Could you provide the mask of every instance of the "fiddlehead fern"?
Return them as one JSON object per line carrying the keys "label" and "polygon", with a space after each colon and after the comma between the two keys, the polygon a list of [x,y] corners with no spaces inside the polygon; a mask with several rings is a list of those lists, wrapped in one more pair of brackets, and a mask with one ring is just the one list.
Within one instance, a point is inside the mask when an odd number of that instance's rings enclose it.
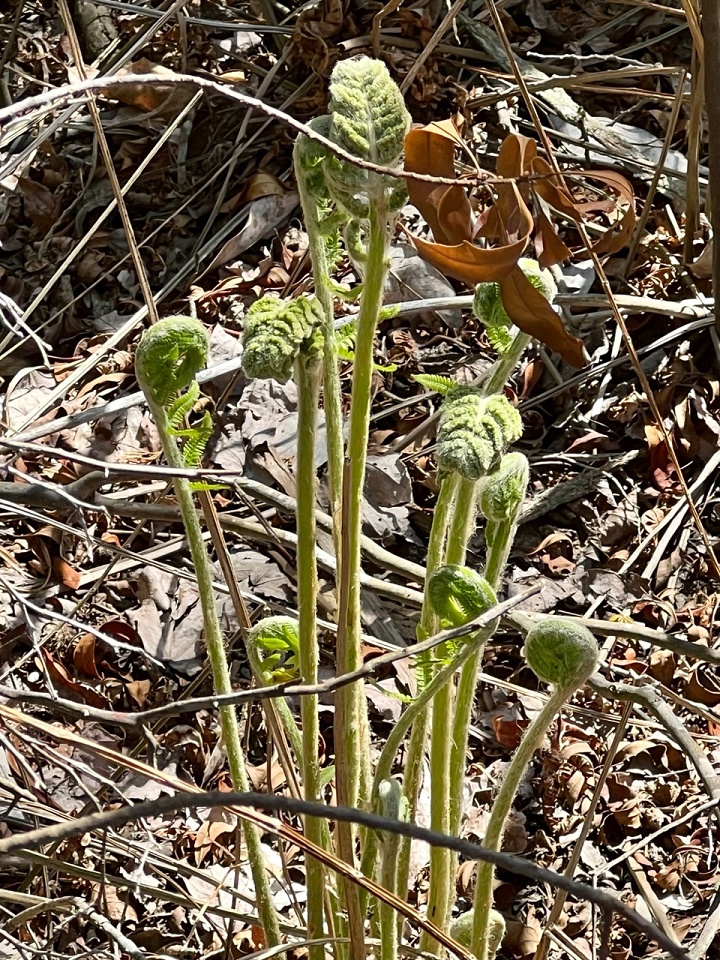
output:
{"label": "fiddlehead fern", "polygon": [[554,686],[556,690],[564,693],[564,699],[582,686],[596,669],[598,657],[598,645],[593,635],[582,625],[572,620],[559,617],[549,617],[531,627],[526,636],[523,653],[528,664],[539,679]]}
{"label": "fiddlehead fern", "polygon": [[161,406],[166,406],[171,399],[194,381],[197,373],[206,366],[209,349],[209,339],[203,326],[199,321],[183,316],[172,316],[158,322],[145,332],[137,348],[135,361],[136,375],[145,395]]}
{"label": "fiddlehead fern", "polygon": [[[498,951],[505,935],[506,925],[504,918],[499,912],[493,909],[490,913],[487,941],[487,958],[494,958]],[[450,927],[450,934],[458,943],[470,948],[472,941],[472,933],[474,917],[474,911],[471,909],[454,920]]]}
{"label": "fiddlehead fern", "polygon": [[270,296],[264,296],[251,305],[245,316],[243,334],[243,370],[249,378],[274,379],[284,384],[292,376],[294,363],[301,351],[311,352],[317,350],[320,344],[316,341],[315,332],[322,321],[322,314],[319,303],[315,299],[301,296],[289,301],[283,301]]}
{"label": "fiddlehead fern", "polygon": [[[510,814],[517,790],[528,764],[558,712],[570,696],[584,684],[596,668],[599,653],[596,640],[586,628],[572,620],[555,617],[550,617],[532,626],[526,636],[524,653],[528,663],[539,678],[554,685],[549,699],[527,730],[512,759],[494,803],[482,844],[493,851],[500,849],[505,824]],[[493,899],[494,868],[491,864],[483,863],[478,865],[475,897],[472,942],[471,946],[478,960],[494,960],[489,948],[489,921]]]}
{"label": "fiddlehead fern", "polygon": [[149,402],[154,404],[153,414],[157,417],[162,416],[167,431],[171,437],[183,439],[181,454],[183,467],[195,468],[200,466],[204,451],[213,429],[212,420],[207,410],[199,422],[190,426],[185,426],[186,419],[198,401],[200,392],[196,377],[197,373],[206,366],[209,347],[209,340],[203,325],[198,321],[189,317],[175,316],[161,320],[145,333],[136,350],[136,373],[138,381]]}
{"label": "fiddlehead fern", "polygon": [[501,522],[513,520],[524,499],[527,487],[529,474],[529,466],[527,458],[522,453],[512,452],[503,456],[498,469],[486,476],[481,483],[479,502],[481,513],[490,521]]}
{"label": "fiddlehead fern", "polygon": [[434,611],[440,619],[443,628],[463,626],[484,613],[498,602],[495,592],[487,581],[472,569],[461,565],[450,564],[440,567],[431,574],[427,586],[429,599]]}
{"label": "fiddlehead fern", "polygon": [[276,683],[298,678],[299,674],[299,660],[300,650],[298,621],[290,617],[277,616],[264,618],[251,628],[246,639],[247,648],[253,650],[253,667],[266,683]]}
{"label": "fiddlehead fern", "polygon": [[[172,317],[158,322],[144,334],[137,348],[135,362],[136,377],[154,417],[165,455],[170,465],[177,468],[186,466],[185,458],[176,441],[177,436],[187,437],[186,452],[191,459],[199,459],[207,430],[202,425],[196,436],[190,431],[178,428],[200,393],[195,376],[205,365],[208,352],[208,337],[201,323],[188,317]],[[216,694],[231,694],[232,687],[222,631],[215,602],[213,577],[189,481],[176,477],[174,484],[186,533],[187,541],[197,580],[204,623],[205,638]],[[271,893],[258,828],[249,822],[245,827],[245,836],[260,918],[268,943],[274,945],[281,943],[279,923]],[[236,713],[234,706],[223,706],[219,711],[223,740],[234,790],[246,792],[249,788]]]}
{"label": "fiddlehead fern", "polygon": [[439,469],[443,472],[454,471],[469,480],[477,480],[493,470],[508,446],[517,440],[522,435],[522,421],[518,412],[502,394],[486,397],[470,386],[458,386],[448,392],[442,407],[438,429],[436,457]]}

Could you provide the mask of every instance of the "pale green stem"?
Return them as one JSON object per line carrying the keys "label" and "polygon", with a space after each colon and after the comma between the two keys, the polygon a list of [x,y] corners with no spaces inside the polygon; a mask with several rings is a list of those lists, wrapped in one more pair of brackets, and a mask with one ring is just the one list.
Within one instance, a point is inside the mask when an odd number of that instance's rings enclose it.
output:
{"label": "pale green stem", "polygon": [[445,560],[445,564],[465,564],[467,547],[476,525],[477,509],[477,481],[461,478],[459,483],[452,525],[449,533]]}
{"label": "pale green stem", "polygon": [[[450,765],[450,834],[459,835],[462,816],[462,800],[468,735],[480,663],[480,655],[476,660],[467,663],[459,677],[453,726],[453,744]],[[495,591],[499,587],[516,530],[516,521],[488,521],[486,527],[486,561],[485,578]],[[520,330],[514,337],[508,350],[494,365],[489,378],[482,387],[482,392],[486,397],[502,391],[511,373],[532,338]]]}
{"label": "pale green stem", "polygon": [[[442,686],[432,702],[432,725],[430,743],[431,803],[431,829],[445,834],[449,833],[451,808],[451,758],[454,745],[452,739],[455,693],[454,684],[450,682]],[[450,850],[434,846],[430,851],[430,880],[428,896],[427,916],[439,929],[446,930],[450,907],[454,901],[454,858]],[[451,527],[448,537],[445,564],[462,564],[465,559],[467,544],[475,525],[476,513],[476,482],[461,477],[457,483],[457,491]],[[440,945],[428,933],[421,936],[421,950],[433,953],[440,953]],[[441,661],[448,654],[444,646],[437,652]]]}
{"label": "pale green stem", "polygon": [[491,369],[488,379],[482,384],[481,388],[483,395],[488,396],[502,392],[503,389],[524,351],[533,338],[529,335],[519,331],[514,337],[508,349],[500,356]]}
{"label": "pale green stem", "polygon": [[[297,506],[296,512],[299,639],[299,669],[305,683],[316,684],[318,680],[317,602],[318,590],[316,555],[316,498],[317,478],[315,462],[320,371],[316,365],[301,355],[295,363],[295,377],[298,390],[298,438],[296,468]],[[320,772],[318,758],[319,727],[317,695],[309,695],[301,697],[302,740],[302,777],[305,800],[315,802],[320,800]],[[323,864],[310,855],[305,856],[307,895],[308,940],[323,938],[324,876]],[[309,839],[318,846],[324,846],[325,837],[320,818],[310,817],[305,819],[305,832]],[[324,945],[318,944],[309,948],[310,960],[324,960]]]}
{"label": "pale green stem", "polygon": [[500,586],[509,554],[512,547],[517,526],[516,518],[508,520],[494,521],[487,520],[485,533],[486,545],[486,555],[485,578],[496,591]]}
{"label": "pale green stem", "polygon": [[323,337],[323,402],[325,415],[328,457],[328,477],[330,496],[330,512],[333,519],[333,532],[337,567],[336,580],[340,577],[340,550],[342,519],[342,483],[344,450],[341,390],[338,368],[338,358],[334,325],[333,299],[325,243],[320,230],[317,203],[308,191],[305,173],[297,163],[295,169],[299,195],[304,216],[317,299],[322,307],[323,317],[321,332]]}
{"label": "pale green stem", "polygon": [[[462,819],[467,748],[478,674],[480,670],[483,646],[477,649],[477,655],[464,664],[458,679],[450,761],[449,823],[448,828],[451,835],[459,837]],[[485,578],[493,589],[497,591],[517,525],[514,521],[488,522],[486,529],[486,565]],[[455,892],[452,888],[449,892],[448,916],[450,916],[455,900]],[[457,863],[457,854],[451,854],[451,872],[455,871]]]}
{"label": "pale green stem", "polygon": [[[346,468],[348,472],[346,485],[347,503],[343,503],[345,552],[348,568],[343,573],[347,586],[347,608],[341,611],[338,645],[338,673],[345,673],[357,669],[361,662],[361,600],[360,581],[362,521],[365,473],[372,393],[373,360],[375,331],[382,302],[384,282],[387,270],[388,222],[383,203],[377,197],[370,205],[368,259],[357,323]],[[343,687],[337,696],[348,704],[345,727],[339,732],[346,751],[342,761],[347,787],[347,796],[338,801],[351,806],[356,806],[361,782],[368,788],[370,783],[370,765],[367,744],[360,742],[362,733],[367,729],[366,706],[362,685],[358,683]]]}
{"label": "pale green stem", "polygon": [[[490,818],[483,840],[483,846],[494,851],[500,850],[504,830],[522,777],[536,750],[541,743],[550,725],[566,700],[574,691],[573,687],[553,690],[548,700],[527,730],[515,752],[492,807]],[[477,870],[472,941],[472,950],[478,960],[493,960],[487,953],[490,913],[493,906],[493,890],[495,871],[493,864],[479,862]]]}
{"label": "pale green stem", "polygon": [[[196,575],[205,631],[205,641],[212,670],[214,689],[217,695],[226,695],[233,692],[224,641],[216,607],[210,562],[207,555],[189,481],[184,479],[175,479],[173,483],[182,516],[194,570]],[[256,825],[246,821],[243,825],[260,920],[268,946],[278,946],[282,941],[277,914],[270,890],[269,875],[264,862],[259,831]],[[241,793],[250,790],[245,764],[235,706],[220,707],[219,716],[233,788]],[[149,389],[144,389],[149,407],[153,416],[168,463],[173,467],[180,468],[184,466],[182,455],[173,436],[168,429],[165,410],[155,402]]]}
{"label": "pale green stem", "polygon": [[[459,484],[459,475],[452,473],[442,479],[434,513],[426,560],[426,585],[433,572],[445,562],[447,536],[453,520],[456,496]],[[409,818],[414,821],[422,776],[423,761],[425,753],[429,716],[429,709],[425,707],[414,715],[413,726],[407,750],[403,779],[404,792],[409,805]],[[420,642],[438,632],[439,621],[430,604],[427,591],[425,591],[417,637]],[[411,844],[407,838],[402,838],[400,846],[398,881],[399,896],[406,898],[408,890]],[[429,657],[425,655],[418,666],[420,673],[427,672]],[[396,747],[390,759],[394,759]]]}
{"label": "pale green stem", "polygon": [[[372,790],[373,808],[377,803],[379,786],[382,781],[390,778],[397,753],[409,728],[425,713],[432,700],[443,687],[451,681],[454,675],[468,659],[472,657],[494,631],[494,626],[469,635],[452,661],[440,669],[412,702],[408,704],[388,736],[377,763]],[[375,845],[371,849],[370,842],[366,847],[363,858],[363,873],[369,877],[377,850],[377,839],[375,834],[368,834],[374,838]],[[405,897],[407,892],[398,886],[399,895]]]}
{"label": "pale green stem", "polygon": [[[337,674],[344,674],[357,669],[361,662],[361,606],[360,583],[363,493],[371,406],[374,340],[387,268],[388,220],[382,193],[370,198],[368,259],[357,324],[345,482],[343,486],[343,552],[337,644]],[[367,706],[362,682],[341,687],[336,696],[335,732],[336,738],[336,779],[339,805],[352,807],[369,799],[371,776]],[[345,887],[353,957],[365,957],[364,922],[358,887],[346,880]],[[356,860],[351,825],[338,823],[337,831],[340,854],[351,865]]]}
{"label": "pale green stem", "polygon": [[[380,954],[381,960],[398,960],[399,926],[396,912],[392,905],[380,900],[378,907],[378,917],[380,930],[381,948]],[[380,881],[382,886],[389,894],[397,895],[398,851],[400,838],[398,834],[386,833],[383,840]],[[405,818],[406,806],[400,785],[394,782],[395,789],[386,797],[380,800],[378,812],[383,816],[399,820]]]}

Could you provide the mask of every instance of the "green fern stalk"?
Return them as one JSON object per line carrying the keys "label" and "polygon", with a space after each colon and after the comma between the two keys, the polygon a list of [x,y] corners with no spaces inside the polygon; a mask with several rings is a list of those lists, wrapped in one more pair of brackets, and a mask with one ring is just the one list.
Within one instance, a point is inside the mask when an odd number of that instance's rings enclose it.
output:
{"label": "green fern stalk", "polygon": [[[398,960],[399,932],[398,916],[391,904],[381,901],[378,906],[378,915],[381,941],[380,960]],[[401,786],[395,779],[391,778],[383,781],[379,784],[377,810],[382,816],[406,822],[408,816],[408,805]],[[400,838],[398,834],[386,834],[384,838],[381,859],[380,883],[389,894],[397,895],[398,863],[397,857]]]}
{"label": "green fern stalk", "polygon": [[[349,429],[343,484],[343,532],[337,650],[337,673],[354,671],[361,663],[360,574],[363,493],[371,401],[374,337],[382,305],[383,286],[387,270],[389,226],[403,200],[393,181],[328,155],[322,165],[328,195],[348,220],[366,220],[367,253],[363,263],[364,281],[358,317]],[[339,62],[332,73],[328,138],[360,159],[390,166],[398,164],[410,120],[401,94],[382,63],[364,57]],[[338,803],[351,807],[369,798],[371,779],[367,706],[361,682],[343,687],[336,696],[336,764]],[[345,883],[346,899],[353,955],[365,956],[364,923],[357,886]],[[339,854],[351,865],[355,859],[353,832],[349,825],[337,824]]]}
{"label": "green fern stalk", "polygon": [[[344,554],[347,564],[342,576],[347,584],[347,606],[340,613],[340,628],[338,634],[338,673],[348,673],[361,665],[361,599],[359,578],[361,555],[363,493],[372,395],[373,358],[375,330],[380,309],[387,266],[388,218],[386,210],[376,202],[371,209],[367,269],[358,320],[352,387],[350,420],[347,450],[347,501],[343,505],[345,515],[344,538]],[[367,709],[362,684],[353,684],[342,688],[336,701],[336,711],[340,708],[340,728],[344,749],[342,757],[337,756],[339,797],[337,802],[351,806],[357,805],[361,787],[367,792],[371,778],[367,731]]]}
{"label": "green fern stalk", "polygon": [[[558,617],[552,617],[532,626],[526,637],[524,653],[529,665],[540,679],[553,685],[549,699],[526,731],[512,759],[493,804],[490,817],[483,840],[483,846],[491,850],[500,851],[503,834],[522,776],[550,726],[564,704],[574,692],[582,687],[596,668],[599,650],[596,641],[589,631],[575,622]],[[480,862],[478,866],[473,912],[472,949],[478,960],[495,960],[489,948],[491,915],[495,870],[492,864]]]}
{"label": "green fern stalk", "polygon": [[[414,819],[422,780],[423,767],[430,717],[429,707],[432,695],[425,695],[426,689],[441,689],[442,684],[434,685],[438,675],[433,676],[432,660],[429,653],[421,656],[416,670],[418,681],[422,686],[413,705],[407,709],[393,730],[382,752],[381,759],[387,755],[387,760],[391,764],[404,736],[403,718],[407,715],[412,721],[412,728],[407,749],[404,772],[404,791],[408,802],[410,819]],[[439,620],[430,602],[427,585],[434,571],[445,563],[448,530],[453,522],[456,498],[460,480],[457,474],[451,473],[442,478],[433,518],[426,559],[426,586],[417,634],[418,641],[421,642],[438,632]],[[407,897],[409,880],[411,843],[407,838],[402,838],[400,846],[398,880],[398,889],[402,897]]]}
{"label": "green fern stalk", "polygon": [[322,310],[321,330],[323,342],[323,400],[326,426],[328,457],[328,477],[330,497],[330,510],[333,521],[333,535],[337,567],[336,578],[339,582],[341,574],[342,485],[344,448],[341,390],[339,377],[331,277],[327,253],[326,241],[322,234],[317,198],[312,193],[309,174],[302,161],[303,149],[302,136],[295,145],[294,162],[299,196],[304,216],[316,295]]}
{"label": "green fern stalk", "polygon": [[[324,312],[317,298],[297,297],[289,302],[265,296],[251,306],[246,315],[243,332],[243,366],[247,374],[284,381],[293,371],[298,393],[298,438],[296,463],[297,497],[296,509],[298,601],[298,667],[305,681],[312,684],[317,682],[319,653],[317,638],[317,605],[318,589],[316,551],[316,505],[317,483],[315,461],[320,377],[318,331],[324,321]],[[319,735],[317,696],[306,696],[301,701],[302,728],[300,761],[305,799],[314,802],[320,800],[320,774],[317,754]],[[322,865],[314,857],[306,855],[306,872],[308,899],[308,935],[311,940],[322,939],[324,931],[324,873]],[[305,829],[310,840],[321,846],[327,842],[327,834],[318,818],[306,818]],[[310,948],[311,960],[322,960],[324,953],[323,945],[317,944]]]}
{"label": "green fern stalk", "polygon": [[[297,496],[296,525],[298,542],[297,566],[299,630],[299,666],[304,682],[315,685],[318,680],[319,648],[317,638],[317,609],[318,587],[316,552],[316,497],[317,479],[315,461],[320,373],[320,369],[313,358],[301,355],[296,359],[295,378],[298,391],[298,441],[296,465]],[[319,725],[317,695],[308,695],[301,698],[302,739],[302,777],[305,800],[316,802],[320,800],[320,772],[318,760]],[[308,900],[308,940],[323,938],[324,865],[308,854],[305,859]],[[321,818],[310,817],[305,819],[305,830],[309,839],[319,846],[323,846],[325,839]],[[324,948],[322,943],[309,947],[310,960],[323,960]]]}
{"label": "green fern stalk", "polygon": [[[517,526],[517,520],[525,495],[528,479],[528,461],[521,453],[509,453],[503,458],[497,471],[480,483],[480,507],[486,518],[486,556],[485,579],[494,590],[498,591]],[[466,759],[470,724],[482,653],[479,648],[478,655],[466,662],[459,674],[452,728],[449,770],[449,813],[448,832],[452,835],[460,835]],[[449,890],[448,916],[450,917],[455,900],[455,891],[452,885]],[[450,876],[454,876],[457,864],[457,855],[451,854]]]}
{"label": "green fern stalk", "polygon": [[[205,366],[209,342],[201,323],[186,317],[173,317],[158,322],[144,334],[136,353],[135,366],[136,376],[154,419],[167,461],[172,467],[181,468],[186,465],[173,428],[168,421],[168,407],[174,396],[192,383],[197,372]],[[176,478],[173,482],[183,520],[190,552],[197,579],[205,631],[205,641],[211,666],[215,691],[219,696],[232,693],[229,667],[215,601],[211,568],[189,481]],[[268,946],[278,946],[282,940],[278,919],[270,889],[268,872],[263,857],[259,831],[253,823],[244,822],[247,849],[258,905],[258,912]],[[218,711],[233,788],[244,793],[250,789],[241,742],[235,706],[225,706]]]}
{"label": "green fern stalk", "polygon": [[[450,832],[453,793],[452,762],[453,748],[453,725],[456,708],[455,683],[451,681],[441,686],[432,704],[432,718],[430,742],[431,800],[431,828],[446,835]],[[446,930],[454,897],[454,877],[456,857],[448,849],[436,847],[430,849],[430,865],[431,881],[428,893],[427,916],[440,929]],[[453,517],[448,537],[445,564],[464,564],[468,542],[474,530],[476,519],[476,481],[459,476]],[[420,948],[428,952],[438,952],[438,943],[432,938],[423,934]],[[438,653],[441,661],[450,654],[442,648]],[[479,662],[479,656],[466,662],[470,664]]]}

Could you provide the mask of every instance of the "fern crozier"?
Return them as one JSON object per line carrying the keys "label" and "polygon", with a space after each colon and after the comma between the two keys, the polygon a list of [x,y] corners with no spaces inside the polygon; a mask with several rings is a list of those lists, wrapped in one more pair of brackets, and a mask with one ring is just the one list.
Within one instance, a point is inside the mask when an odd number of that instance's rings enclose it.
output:
{"label": "fern crozier", "polygon": [[599,653],[597,642],[591,632],[580,624],[570,619],[558,617],[549,617],[531,627],[526,636],[523,652],[528,664],[539,679],[553,685],[560,690],[572,690],[580,688],[596,669]]}
{"label": "fern crozier", "polygon": [[386,66],[381,61],[362,56],[339,62],[334,68],[330,82],[330,107],[331,115],[330,136],[339,146],[361,159],[384,165],[393,165],[399,160],[410,121],[402,95],[390,76]]}
{"label": "fern crozier", "polygon": [[143,392],[160,406],[165,408],[169,401],[193,382],[198,372],[206,367],[209,348],[209,338],[202,324],[193,318],[182,316],[173,316],[158,321],[144,333],[137,347],[135,358],[136,375]]}
{"label": "fern crozier", "polygon": [[497,602],[496,594],[488,582],[481,576],[470,568],[456,564],[448,564],[440,567],[431,574],[427,586],[429,600],[433,610],[446,626],[455,627],[463,626],[492,608]]}
{"label": "fern crozier", "polygon": [[243,370],[249,378],[272,379],[285,383],[292,375],[294,362],[302,349],[311,347],[315,332],[322,321],[322,313],[316,300],[306,297],[299,297],[286,302],[270,296],[264,296],[249,308],[244,319],[243,338]]}
{"label": "fern crozier", "polygon": [[455,471],[468,480],[478,480],[495,468],[507,447],[522,435],[522,422],[518,412],[502,394],[486,397],[472,387],[459,386],[449,391],[442,406],[437,439],[437,463],[441,472]]}
{"label": "fern crozier", "polygon": [[525,496],[529,475],[529,464],[527,458],[520,452],[512,452],[505,455],[500,462],[498,469],[486,476],[481,483],[479,502],[481,512],[488,520],[500,522],[514,520]]}

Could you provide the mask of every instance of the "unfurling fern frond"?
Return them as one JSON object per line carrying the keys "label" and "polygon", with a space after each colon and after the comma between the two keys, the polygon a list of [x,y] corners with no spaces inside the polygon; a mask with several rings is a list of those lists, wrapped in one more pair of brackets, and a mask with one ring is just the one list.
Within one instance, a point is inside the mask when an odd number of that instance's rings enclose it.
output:
{"label": "unfurling fern frond", "polygon": [[170,404],[167,408],[168,425],[173,432],[178,431],[182,429],[186,419],[199,399],[199,383],[194,379],[186,392],[177,396]]}
{"label": "unfurling fern frond", "polygon": [[339,62],[334,68],[330,83],[330,137],[336,144],[359,158],[383,165],[391,165],[399,161],[404,145],[404,138],[409,126],[409,116],[400,90],[392,80],[384,63],[367,57],[358,57]]}
{"label": "unfurling fern frond", "polygon": [[263,619],[251,628],[246,638],[246,643],[263,676],[264,682],[274,683],[297,678],[299,674],[299,625],[297,620],[283,616],[271,616]]}
{"label": "unfurling fern frond", "polygon": [[203,325],[198,321],[188,317],[174,316],[159,321],[144,333],[136,352],[135,368],[138,381],[144,393],[163,408],[178,394],[194,381],[197,373],[206,366],[209,347],[209,340]]}
{"label": "unfurling fern frond", "polygon": [[182,432],[187,436],[183,449],[183,458],[188,468],[196,468],[200,467],[207,444],[212,434],[213,424],[210,414],[206,411],[200,421],[187,430]]}
{"label": "unfurling fern frond", "polygon": [[[339,147],[360,159],[384,166],[397,166],[401,155],[410,120],[401,92],[392,80],[386,67],[382,62],[365,57],[359,57],[339,62],[332,72],[330,87],[330,117],[326,127],[328,138]],[[397,212],[407,200],[407,193],[404,181],[360,168],[336,156],[327,154],[321,161],[325,186],[329,195],[348,216],[364,220],[369,217],[371,203],[381,202],[389,213]]]}
{"label": "unfurling fern frond", "polygon": [[437,438],[437,463],[441,472],[454,471],[469,480],[478,480],[496,467],[508,446],[522,435],[522,421],[518,412],[503,395],[484,396],[474,388],[467,386],[458,386],[448,391],[442,407]]}
{"label": "unfurling fern frond", "polygon": [[[426,585],[427,596],[433,612],[440,620],[443,629],[465,625],[495,606],[497,599],[495,592],[486,579],[471,569],[461,565],[452,564],[439,567],[431,575]],[[466,638],[462,638],[458,641],[446,641],[441,647],[435,648],[434,655],[423,654],[418,657],[416,668],[416,677],[419,691],[425,688],[433,678],[437,669],[451,661]]]}
{"label": "unfurling fern frond", "polygon": [[189,427],[185,426],[186,419],[199,399],[200,389],[195,375],[205,367],[209,348],[209,341],[203,325],[195,319],[179,316],[160,320],[143,335],[136,352],[135,366],[137,379],[151,406],[156,420],[162,416],[168,436],[183,440],[181,451],[184,467],[195,468],[200,466],[203,454],[212,431],[212,419],[207,411],[199,423]]}
{"label": "unfurling fern frond", "polygon": [[[440,567],[431,574],[427,587],[429,600],[434,613],[439,617],[443,628],[463,626],[493,607],[497,602],[495,591],[483,577],[471,569],[461,565],[451,564]],[[457,643],[445,644],[451,657],[456,652]]]}
{"label": "unfurling fern frond", "polygon": [[319,303],[313,298],[301,296],[287,302],[270,296],[264,296],[252,305],[245,316],[243,334],[243,370],[249,378],[274,379],[284,384],[291,376],[295,360],[302,349],[312,349],[316,331],[323,319]]}
{"label": "unfurling fern frond", "polygon": [[445,376],[430,374],[415,374],[412,378],[425,389],[432,392],[438,393],[444,396],[451,390],[458,386],[457,381]]}

